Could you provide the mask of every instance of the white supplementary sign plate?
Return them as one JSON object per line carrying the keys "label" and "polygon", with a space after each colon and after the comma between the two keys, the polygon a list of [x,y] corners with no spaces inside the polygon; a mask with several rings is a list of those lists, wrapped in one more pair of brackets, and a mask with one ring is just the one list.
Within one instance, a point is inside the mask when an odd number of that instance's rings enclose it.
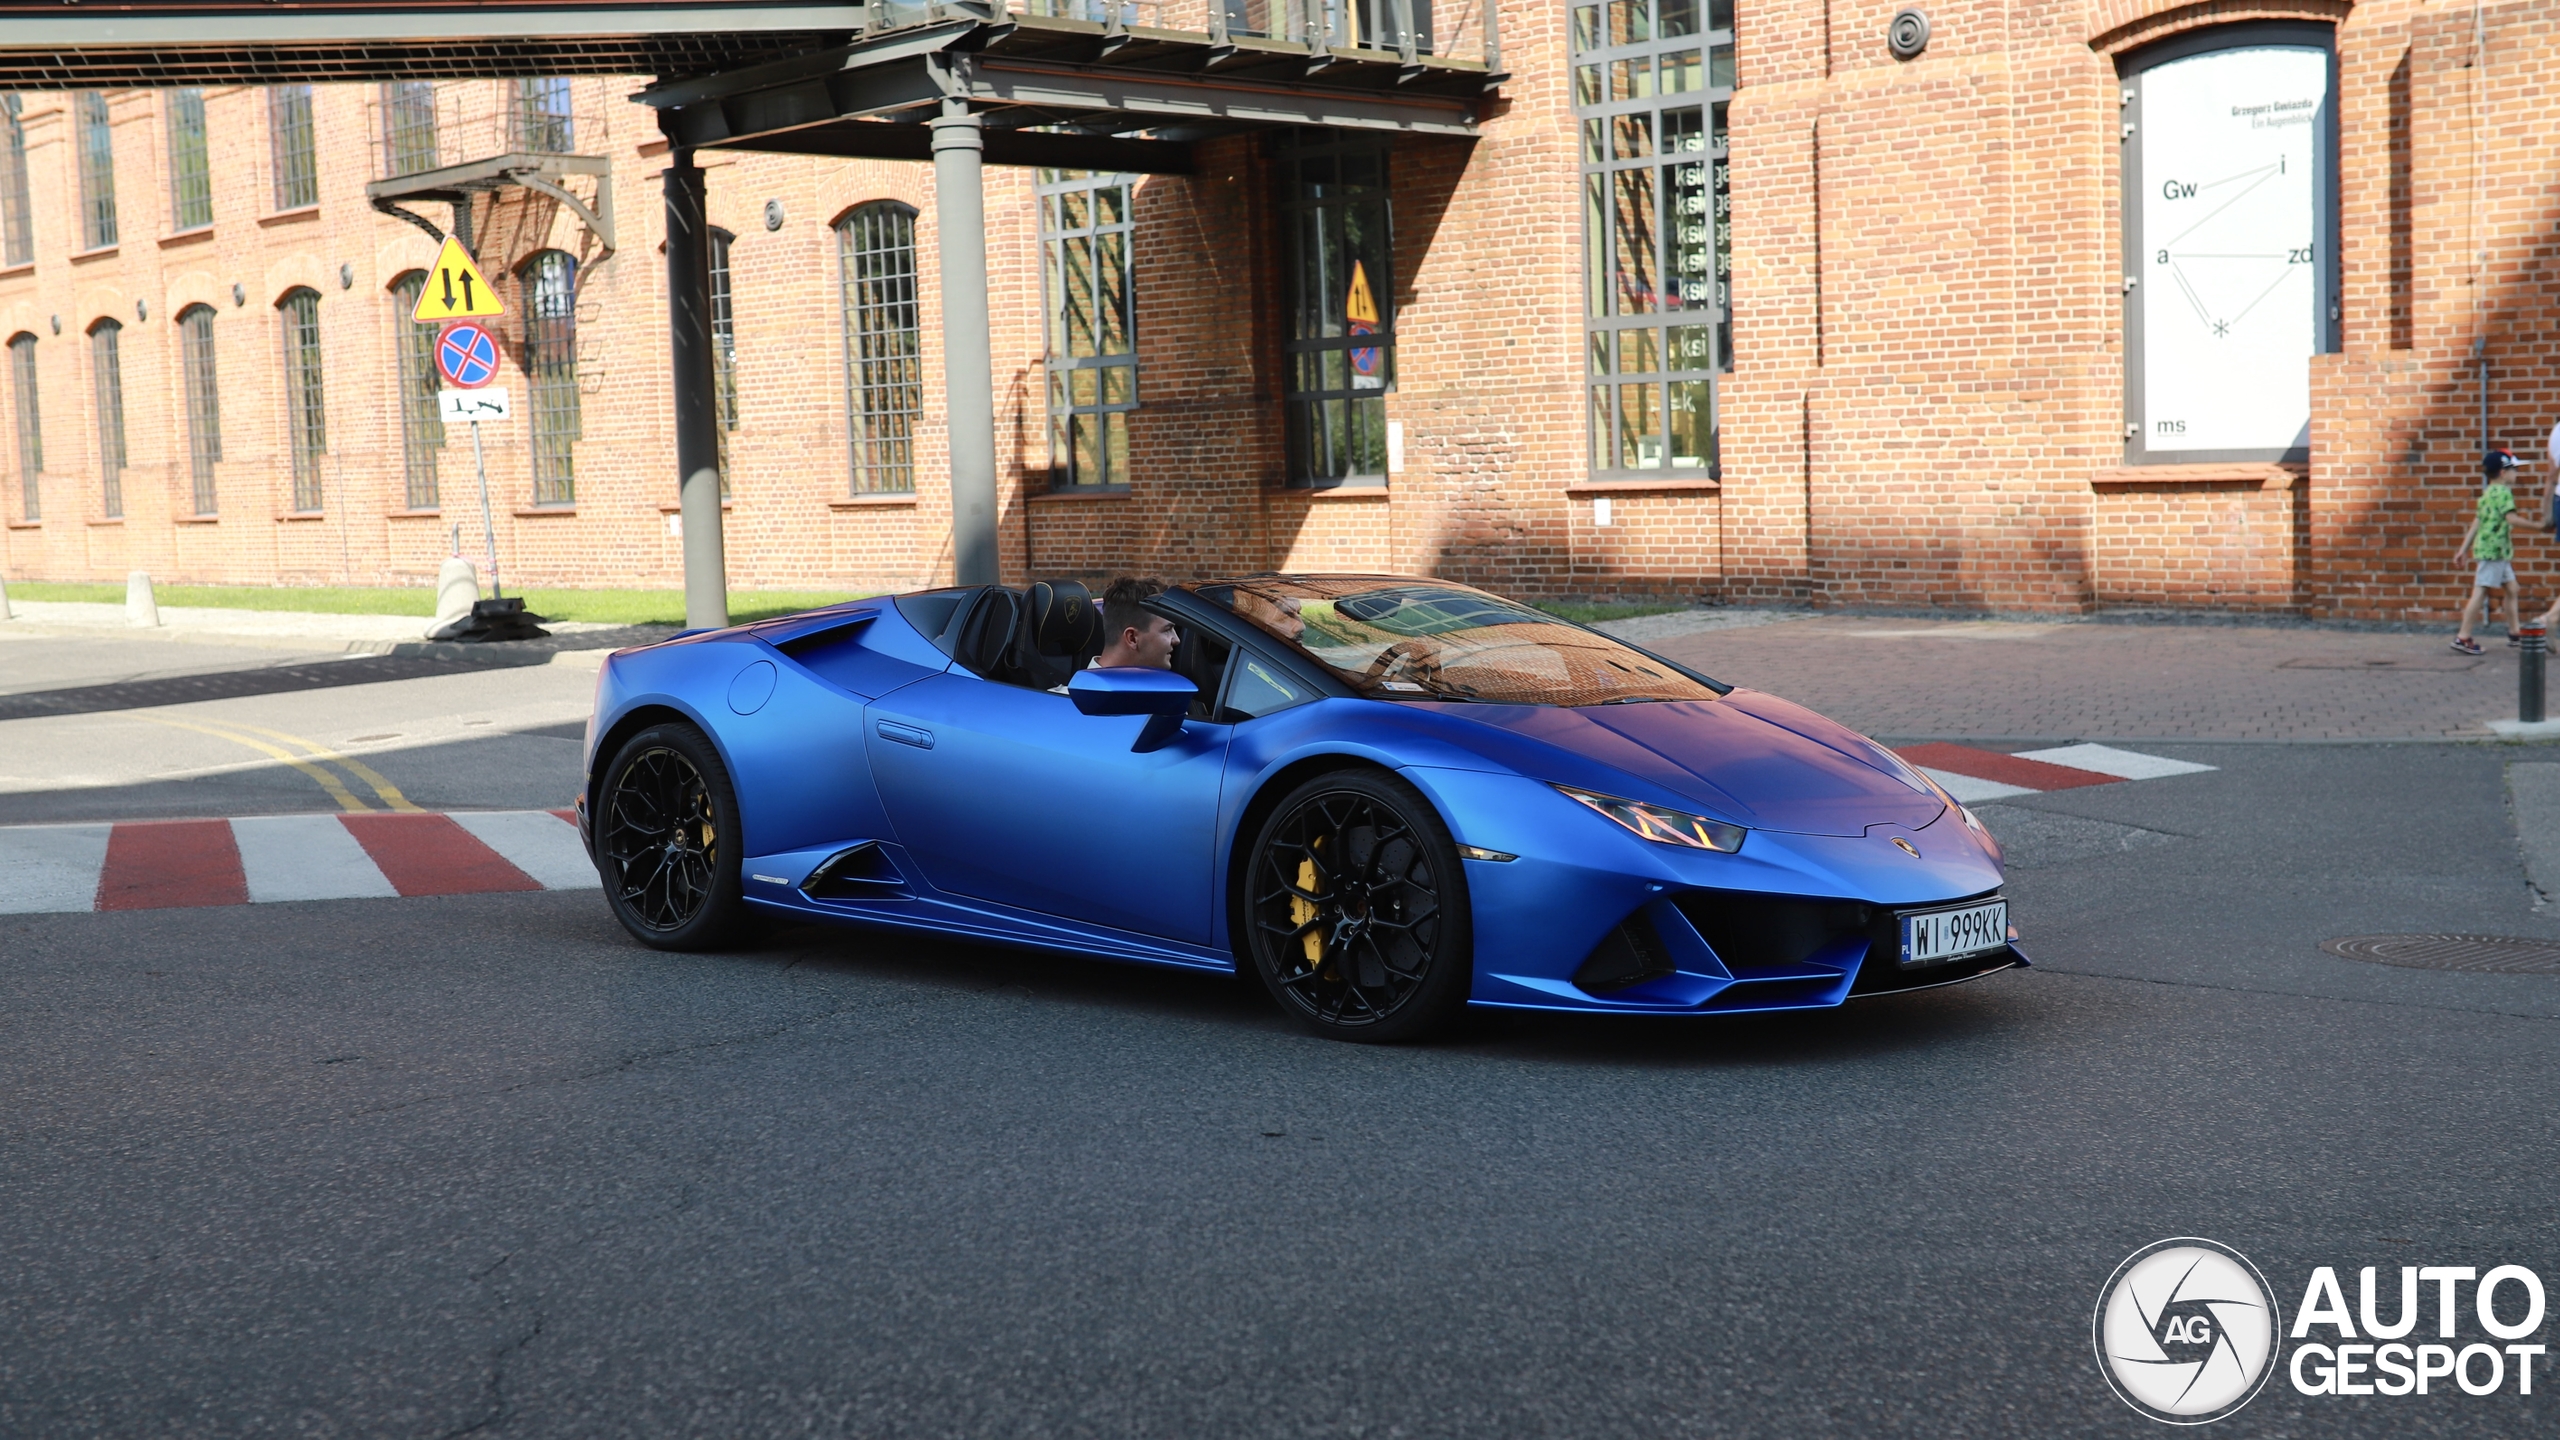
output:
{"label": "white supplementary sign plate", "polygon": [[439,418],[446,424],[469,422],[508,420],[511,415],[510,392],[502,387],[488,387],[472,390],[439,390]]}
{"label": "white supplementary sign plate", "polygon": [[2005,947],[2008,929],[2005,898],[1968,906],[1900,915],[1901,943],[1900,965],[1909,969],[1965,958]]}

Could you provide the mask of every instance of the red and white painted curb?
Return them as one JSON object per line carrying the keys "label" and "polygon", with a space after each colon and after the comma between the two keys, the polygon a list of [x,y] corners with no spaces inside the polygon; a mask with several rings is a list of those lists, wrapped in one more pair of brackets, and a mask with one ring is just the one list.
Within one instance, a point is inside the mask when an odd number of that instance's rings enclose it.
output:
{"label": "red and white painted curb", "polygon": [[2035,793],[2207,772],[2216,767],[2087,743],[2009,754],[1948,743],[1930,743],[1900,748],[1896,753],[1931,777],[1957,801],[1969,804]]}
{"label": "red and white painted curb", "polygon": [[308,900],[598,888],[599,881],[568,811],[314,814],[268,817],[0,827],[0,913],[107,911],[215,906]]}

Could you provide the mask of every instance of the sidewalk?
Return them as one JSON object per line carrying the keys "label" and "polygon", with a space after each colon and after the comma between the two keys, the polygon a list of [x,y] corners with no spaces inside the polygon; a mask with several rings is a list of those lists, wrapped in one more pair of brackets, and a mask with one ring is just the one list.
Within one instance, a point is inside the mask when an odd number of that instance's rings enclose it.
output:
{"label": "sidewalk", "polygon": [[2027,742],[2201,740],[2497,740],[2487,722],[2516,715],[2516,655],[2502,646],[2502,630],[2487,631],[2488,654],[2474,659],[2449,650],[2450,631],[2382,632],[2299,624],[2246,625],[1993,620],[1947,621],[1791,612],[1699,611],[1688,624],[1720,626],[1673,634],[1687,617],[1647,617],[1648,632],[1627,637],[1722,680],[1781,695],[1877,737],[1900,741],[1940,738]]}
{"label": "sidewalk", "polygon": [[[15,619],[0,620],[0,636],[187,641],[304,650],[345,648],[351,653],[391,654],[390,646],[422,641],[433,620],[416,616],[165,606],[159,607],[159,627],[131,627],[122,604],[12,600]],[[544,627],[557,636],[630,628],[589,622],[546,622]]]}

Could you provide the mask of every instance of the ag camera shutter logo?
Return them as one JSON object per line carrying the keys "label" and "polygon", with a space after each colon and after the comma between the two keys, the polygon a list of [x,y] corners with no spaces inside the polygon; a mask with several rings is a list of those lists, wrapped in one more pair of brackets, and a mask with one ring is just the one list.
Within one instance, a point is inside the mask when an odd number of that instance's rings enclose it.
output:
{"label": "ag camera shutter logo", "polygon": [[2137,1250],[2120,1265],[2103,1288],[2093,1319],[2093,1337],[2100,1368],[2119,1397],[2146,1416],[2171,1424],[2198,1425],[2231,1415],[2252,1400],[2271,1374],[2282,1320],[2265,1280],[2252,1263],[2236,1251],[2211,1240],[2180,1236]]}

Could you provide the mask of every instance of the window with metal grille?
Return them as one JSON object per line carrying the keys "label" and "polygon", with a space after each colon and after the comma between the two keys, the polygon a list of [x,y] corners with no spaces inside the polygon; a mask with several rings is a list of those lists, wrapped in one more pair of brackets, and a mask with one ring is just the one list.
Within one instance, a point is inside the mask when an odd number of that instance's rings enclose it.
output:
{"label": "window with metal grille", "polygon": [[214,336],[215,311],[210,305],[196,304],[182,311],[176,319],[180,334],[194,513],[205,517],[218,512],[215,466],[222,457]]}
{"label": "window with metal grille", "polygon": [[1670,469],[1719,478],[1716,376],[1731,369],[1730,209],[1726,114],[1734,86],[1733,0],[1610,0],[1575,4],[1571,17],[1574,100],[1580,125],[1590,472],[1595,479],[1659,477]]}
{"label": "window with metal grille", "polygon": [[855,494],[909,492],[915,490],[914,433],[922,402],[921,350],[914,229],[915,211],[900,203],[884,201],[859,206],[837,224],[850,429],[851,488]]}
{"label": "window with metal grille", "polygon": [[1337,140],[1328,132],[1307,132],[1280,139],[1281,206],[1289,232],[1290,278],[1287,390],[1289,474],[1292,485],[1384,484],[1388,465],[1384,395],[1394,386],[1394,322],[1387,150],[1374,139]]}
{"label": "window with metal grille", "polygon": [[120,325],[112,319],[100,319],[89,331],[100,463],[102,514],[108,518],[122,517],[121,472],[128,462],[120,368]]}
{"label": "window with metal grille", "polygon": [[535,253],[517,273],[525,318],[523,361],[530,383],[532,421],[533,501],[537,506],[575,504],[574,445],[582,433],[576,361],[576,262],[564,252],[548,250]]}
{"label": "window with metal grille", "polygon": [[386,175],[394,176],[410,175],[433,169],[439,165],[438,121],[434,83],[421,81],[395,81],[382,85],[381,108]]}
{"label": "window with metal grille", "polygon": [[21,519],[30,523],[41,519],[40,478],[43,466],[40,413],[38,401],[36,354],[37,336],[23,331],[8,341],[17,455],[22,497]]}
{"label": "window with metal grille", "polygon": [[93,250],[118,244],[118,221],[114,185],[114,165],[112,133],[108,102],[103,92],[82,90],[75,95],[73,102],[83,247]]}
{"label": "window with metal grille", "polygon": [[312,107],[312,88],[308,85],[288,85],[269,88],[269,117],[275,209],[285,211],[318,204],[316,144]]}
{"label": "window with metal grille", "polygon": [[515,147],[528,152],[565,154],[574,150],[575,133],[570,82],[566,77],[524,78],[517,81],[514,94]]}
{"label": "window with metal grille", "polygon": [[441,383],[435,367],[433,352],[439,327],[411,319],[428,276],[425,271],[411,271],[395,279],[392,286],[399,337],[397,343],[406,507],[415,511],[440,508],[439,458],[447,440],[436,400]]}
{"label": "window with metal grille", "polygon": [[1129,482],[1128,413],[1138,407],[1131,258],[1133,177],[1044,168],[1037,183],[1041,222],[1050,426],[1050,482],[1053,487],[1126,486]]}
{"label": "window with metal grille", "polygon": [[0,264],[13,266],[32,262],[34,253],[31,198],[22,115],[22,98],[16,94],[0,95]]}
{"label": "window with metal grille", "polygon": [[323,510],[325,499],[321,462],[327,451],[318,292],[307,288],[289,290],[278,304],[285,376],[286,421],[292,464],[294,511],[308,513]]}
{"label": "window with metal grille", "polygon": [[173,230],[184,231],[211,225],[213,218],[208,142],[203,94],[199,89],[182,89],[168,92],[166,113]]}
{"label": "window with metal grille", "polygon": [[719,435],[721,490],[723,500],[730,496],[730,434],[739,428],[736,364],[736,348],[730,255],[734,235],[716,226],[709,231],[709,274],[711,309],[711,331],[715,364],[715,395]]}

